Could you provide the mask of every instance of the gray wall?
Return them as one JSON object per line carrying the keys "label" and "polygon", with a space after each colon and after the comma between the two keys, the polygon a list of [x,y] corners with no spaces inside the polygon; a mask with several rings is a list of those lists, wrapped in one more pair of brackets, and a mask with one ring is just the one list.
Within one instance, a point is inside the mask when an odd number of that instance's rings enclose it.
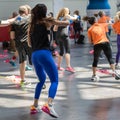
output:
{"label": "gray wall", "polygon": [[[32,7],[36,5],[38,3],[44,3],[46,4],[48,8],[48,12],[52,11],[53,12],[56,14],[59,9],[63,6],[64,7],[68,7],[71,11],[72,14],[74,10],[78,9],[80,12],[81,16],[87,15],[86,14],[86,7],[88,4],[88,0],[9,0],[0,0],[0,19],[6,19],[11,16],[12,12],[14,11],[18,11],[19,6],[22,5],[27,4],[31,6]],[[111,16],[114,16],[117,10],[116,5],[118,0],[109,0],[109,2],[111,6]],[[57,2],[58,1],[58,3],[59,3],[59,1],[61,1],[61,4],[59,4],[57,4]],[[58,5],[56,6],[58,7],[54,6],[54,5]],[[62,1],[64,1],[63,2],[62,4]]]}
{"label": "gray wall", "polygon": [[47,6],[49,11],[53,11],[53,4],[52,0],[0,0],[0,19],[6,19],[11,16],[13,11],[18,11],[19,6],[22,5],[27,4],[31,6],[32,7],[36,5],[38,3],[45,3]]}

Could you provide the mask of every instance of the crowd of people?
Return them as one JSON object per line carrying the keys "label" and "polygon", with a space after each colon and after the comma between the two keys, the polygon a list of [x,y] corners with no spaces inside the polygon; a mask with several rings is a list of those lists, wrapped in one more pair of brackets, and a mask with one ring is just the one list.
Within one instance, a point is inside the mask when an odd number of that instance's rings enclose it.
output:
{"label": "crowd of people", "polygon": [[[93,44],[94,53],[93,54],[93,61],[92,68],[93,72],[91,80],[94,81],[98,81],[99,77],[96,73],[100,54],[102,50],[103,51],[109,63],[114,75],[115,79],[120,79],[120,75],[117,72],[115,68],[118,67],[119,60],[120,54],[120,28],[118,27],[120,23],[120,12],[117,12],[114,19],[114,23],[109,17],[105,15],[103,11],[99,11],[99,13],[92,17],[87,17],[87,16],[82,19],[80,15],[78,10],[74,11],[73,17],[70,13],[70,10],[67,8],[62,8],[58,13],[57,17],[55,19],[52,12],[47,15],[47,6],[44,4],[36,4],[31,10],[31,7],[27,5],[23,5],[19,7],[18,14],[15,16],[6,20],[0,21],[2,26],[7,25],[11,25],[11,29],[10,36],[12,43],[15,43],[15,47],[14,49],[19,59],[21,85],[26,85],[31,83],[25,80],[25,71],[26,61],[28,57],[29,64],[34,66],[35,70],[37,76],[39,81],[36,86],[33,104],[30,109],[31,115],[40,112],[41,110],[53,117],[57,118],[59,116],[54,109],[53,104],[54,99],[56,95],[59,83],[58,70],[63,71],[65,70],[72,73],[76,73],[70,61],[71,56],[70,53],[70,46],[69,29],[71,24],[73,24],[75,35],[75,44],[77,41],[77,34],[80,35],[83,30],[83,27],[78,28],[78,20],[80,25],[82,26],[81,21],[87,21],[90,25],[88,29],[88,37],[90,44]],[[39,100],[43,86],[46,80],[46,73],[49,77],[51,84],[49,88],[48,95],[48,99],[46,103],[39,109]],[[116,57],[116,64],[114,63],[112,55],[112,47],[110,39],[109,39],[111,31],[110,32],[109,28],[113,28],[113,29],[117,35],[117,49],[118,49]],[[57,45],[59,53],[57,54],[58,60],[56,64],[52,53],[55,51]],[[65,54],[66,68],[61,67],[61,65],[64,54]],[[75,26],[77,22],[77,26]]]}

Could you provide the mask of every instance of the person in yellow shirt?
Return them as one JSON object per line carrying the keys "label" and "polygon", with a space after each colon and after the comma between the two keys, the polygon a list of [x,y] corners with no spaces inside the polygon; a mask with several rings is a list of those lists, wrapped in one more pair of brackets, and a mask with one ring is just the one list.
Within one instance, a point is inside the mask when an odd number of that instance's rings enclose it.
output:
{"label": "person in yellow shirt", "polygon": [[120,53],[120,12],[117,16],[117,13],[116,16],[114,18],[114,22],[112,26],[114,31],[117,35],[117,48],[116,61],[115,59],[116,65],[115,66],[116,68],[120,68],[118,64],[119,63]]}
{"label": "person in yellow shirt", "polygon": [[120,79],[120,75],[115,71],[115,67],[114,62],[112,58],[112,51],[110,45],[110,43],[107,37],[106,36],[105,25],[104,27],[102,23],[102,25],[99,23],[97,23],[95,17],[92,17],[88,18],[89,25],[90,23],[91,25],[91,26],[88,30],[88,36],[90,43],[92,43],[94,47],[94,58],[92,66],[93,74],[91,80],[94,81],[99,81],[99,76],[96,75],[97,67],[99,59],[100,54],[103,49],[103,51],[104,53],[107,58],[108,61],[115,77],[115,79]]}

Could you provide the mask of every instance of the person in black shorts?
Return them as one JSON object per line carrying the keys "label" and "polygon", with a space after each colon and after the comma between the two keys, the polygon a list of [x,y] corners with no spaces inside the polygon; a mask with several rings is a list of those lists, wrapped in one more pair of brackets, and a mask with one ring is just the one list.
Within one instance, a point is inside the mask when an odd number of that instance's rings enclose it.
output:
{"label": "person in black shorts", "polygon": [[20,69],[21,85],[26,84],[28,84],[28,82],[26,82],[24,78],[25,78],[25,66],[27,58],[28,55],[29,64],[32,65],[31,58],[31,53],[32,51],[30,47],[28,46],[27,41],[27,33],[29,22],[29,16],[26,15],[27,7],[23,6],[20,6],[19,9],[19,14],[14,22],[12,23],[11,28],[11,39],[14,39],[15,41],[15,45],[18,52],[19,58]]}

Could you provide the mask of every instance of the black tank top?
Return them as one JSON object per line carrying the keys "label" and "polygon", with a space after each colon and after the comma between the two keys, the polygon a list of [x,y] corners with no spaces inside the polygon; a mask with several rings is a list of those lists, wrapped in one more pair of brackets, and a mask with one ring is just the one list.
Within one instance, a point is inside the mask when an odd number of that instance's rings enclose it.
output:
{"label": "black tank top", "polygon": [[34,51],[42,49],[46,49],[50,50],[50,42],[48,37],[48,33],[49,35],[50,33],[49,29],[48,31],[45,25],[37,24],[34,26],[34,30],[32,31],[31,36],[30,34],[31,40],[32,50]]}

